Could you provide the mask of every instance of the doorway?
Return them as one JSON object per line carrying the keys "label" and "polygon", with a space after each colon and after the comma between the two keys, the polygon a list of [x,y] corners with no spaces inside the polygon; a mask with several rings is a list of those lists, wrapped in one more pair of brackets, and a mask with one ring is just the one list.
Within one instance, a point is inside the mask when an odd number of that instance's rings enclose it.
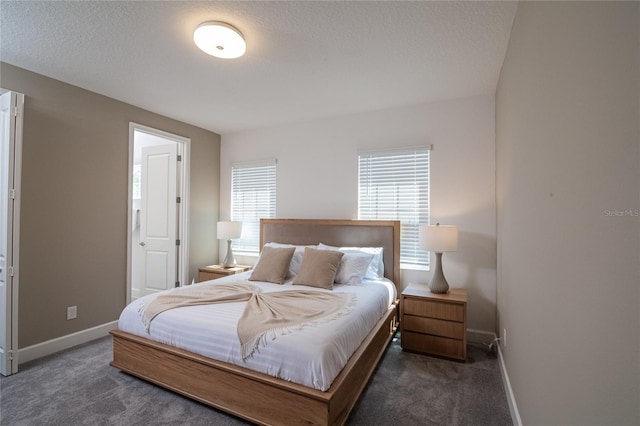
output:
{"label": "doorway", "polygon": [[188,282],[188,219],[189,161],[190,139],[134,123],[130,123],[129,151],[129,191],[127,289],[127,303],[151,293],[183,285]]}
{"label": "doorway", "polygon": [[13,92],[0,89],[0,235],[0,374],[5,375],[15,374],[18,370],[18,300],[19,278],[19,246],[21,182],[22,152],[22,135],[24,104],[24,94]]}

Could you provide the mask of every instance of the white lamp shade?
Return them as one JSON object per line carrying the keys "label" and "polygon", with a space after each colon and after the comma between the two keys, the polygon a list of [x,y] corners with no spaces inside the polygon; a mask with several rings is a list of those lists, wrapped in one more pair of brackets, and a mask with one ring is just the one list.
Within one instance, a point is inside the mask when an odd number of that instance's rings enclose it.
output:
{"label": "white lamp shade", "polygon": [[445,225],[438,224],[434,226],[425,225],[420,227],[419,236],[420,248],[426,251],[430,251],[438,253],[457,251],[458,239],[458,231],[457,226]]}
{"label": "white lamp shade", "polygon": [[209,21],[200,24],[194,32],[194,41],[197,46],[206,53],[219,58],[232,59],[242,56],[246,51],[246,43],[242,35],[237,29],[230,25],[222,22]]}
{"label": "white lamp shade", "polygon": [[242,222],[238,221],[225,221],[217,223],[217,231],[218,239],[231,239],[240,238],[242,231]]}

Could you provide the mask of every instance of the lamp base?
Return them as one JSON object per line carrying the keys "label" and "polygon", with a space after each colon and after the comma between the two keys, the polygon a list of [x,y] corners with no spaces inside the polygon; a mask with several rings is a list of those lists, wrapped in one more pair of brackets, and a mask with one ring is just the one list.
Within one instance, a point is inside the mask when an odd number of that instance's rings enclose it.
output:
{"label": "lamp base", "polygon": [[448,293],[449,286],[443,273],[442,266],[442,253],[435,253],[436,257],[436,263],[434,273],[430,282],[428,286],[432,293],[441,294]]}
{"label": "lamp base", "polygon": [[223,268],[231,268],[236,266],[237,264],[232,249],[232,240],[228,238],[227,243],[227,252],[222,264]]}

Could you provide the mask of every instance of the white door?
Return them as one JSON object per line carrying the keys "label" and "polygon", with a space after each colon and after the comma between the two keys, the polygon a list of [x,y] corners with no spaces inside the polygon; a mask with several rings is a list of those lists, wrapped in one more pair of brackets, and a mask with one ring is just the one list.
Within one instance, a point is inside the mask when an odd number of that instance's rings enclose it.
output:
{"label": "white door", "polygon": [[24,100],[24,95],[13,92],[8,92],[0,96],[0,131],[1,135],[0,152],[0,318],[0,374],[9,375],[17,372],[18,363],[17,354],[18,345],[17,341],[18,275],[19,209],[19,199],[22,135],[22,115]]}
{"label": "white door", "polygon": [[142,205],[140,215],[140,244],[143,248],[142,265],[140,270],[143,275],[141,281],[142,285],[141,296],[174,287],[177,280],[177,217],[177,166],[178,144],[173,144],[142,148],[141,189]]}

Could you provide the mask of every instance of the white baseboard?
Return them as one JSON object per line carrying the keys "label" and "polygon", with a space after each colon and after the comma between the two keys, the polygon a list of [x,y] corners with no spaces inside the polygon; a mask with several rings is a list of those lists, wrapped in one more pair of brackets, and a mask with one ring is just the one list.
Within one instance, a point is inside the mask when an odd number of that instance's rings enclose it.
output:
{"label": "white baseboard", "polygon": [[[501,374],[504,386],[512,420],[515,426],[522,426],[522,422],[517,407],[514,395],[510,383],[500,345],[497,344],[498,355]],[[497,335],[493,332],[471,329],[467,329],[467,338],[468,342],[482,343],[488,345],[495,341]]]}
{"label": "white baseboard", "polygon": [[118,320],[111,322],[54,339],[23,348],[18,350],[18,362],[19,364],[33,360],[87,342],[107,335],[112,330],[117,327]]}
{"label": "white baseboard", "polygon": [[507,399],[512,419],[515,426],[522,426],[522,421],[519,414],[513,392],[507,372],[506,367],[502,353],[500,345],[498,345],[498,354],[503,381],[504,386],[506,391]]}

